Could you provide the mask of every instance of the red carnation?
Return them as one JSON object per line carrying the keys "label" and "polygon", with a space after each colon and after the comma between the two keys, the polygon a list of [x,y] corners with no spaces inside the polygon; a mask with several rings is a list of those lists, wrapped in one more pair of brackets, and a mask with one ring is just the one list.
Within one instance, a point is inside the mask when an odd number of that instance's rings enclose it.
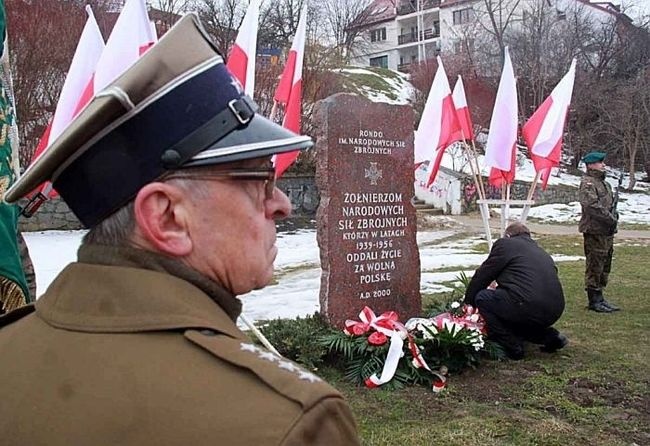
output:
{"label": "red carnation", "polygon": [[373,332],[368,338],[368,340],[369,344],[379,346],[384,345],[387,341],[388,340],[387,336],[380,332]]}

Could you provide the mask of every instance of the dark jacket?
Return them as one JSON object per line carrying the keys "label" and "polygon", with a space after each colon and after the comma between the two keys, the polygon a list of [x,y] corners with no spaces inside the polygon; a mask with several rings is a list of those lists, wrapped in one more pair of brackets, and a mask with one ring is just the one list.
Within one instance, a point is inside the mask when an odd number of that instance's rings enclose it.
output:
{"label": "dark jacket", "polygon": [[562,286],[559,279],[554,261],[529,235],[523,234],[517,236],[502,238],[495,242],[487,259],[476,271],[466,291],[465,302],[474,305],[476,294],[487,287],[495,279],[498,284],[498,290],[505,291],[512,300],[523,305],[532,312],[543,312],[545,316],[559,318],[563,311],[565,304]]}
{"label": "dark jacket", "polygon": [[582,212],[578,228],[581,233],[597,235],[610,235],[614,234],[617,224],[617,219],[615,215],[612,211],[613,201],[613,195],[611,187],[605,179],[605,172],[593,169],[589,169],[582,178],[579,191],[579,196]]}
{"label": "dark jacket", "polygon": [[225,290],[173,260],[139,259],[118,253],[104,264],[74,263],[65,268],[36,303],[0,318],[0,444],[20,445],[139,445],[357,445],[358,440],[351,412],[339,392],[308,371],[253,344],[234,322],[240,309],[239,301]]}

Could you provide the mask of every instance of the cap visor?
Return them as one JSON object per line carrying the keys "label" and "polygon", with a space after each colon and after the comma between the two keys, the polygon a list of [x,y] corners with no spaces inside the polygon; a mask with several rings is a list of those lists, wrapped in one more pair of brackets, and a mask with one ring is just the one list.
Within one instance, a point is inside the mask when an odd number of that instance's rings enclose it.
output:
{"label": "cap visor", "polygon": [[226,163],[268,156],[291,151],[308,149],[314,145],[310,137],[298,135],[287,129],[258,114],[257,113],[247,126],[233,131],[205,150],[200,152],[182,166],[187,167]]}

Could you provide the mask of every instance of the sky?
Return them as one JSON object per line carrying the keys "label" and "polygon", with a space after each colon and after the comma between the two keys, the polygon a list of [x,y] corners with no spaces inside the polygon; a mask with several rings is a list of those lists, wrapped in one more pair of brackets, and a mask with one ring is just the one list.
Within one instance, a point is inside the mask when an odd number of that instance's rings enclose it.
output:
{"label": "sky", "polygon": [[[622,11],[623,11],[636,22],[642,17],[650,15],[650,0],[612,0],[613,4],[621,6]],[[592,0],[592,3],[598,3],[604,0]]]}
{"label": "sky", "polygon": [[[254,321],[310,315],[319,309],[320,267],[320,255],[315,230],[301,230],[293,233],[279,233],[277,241],[279,252],[275,265],[276,271],[275,284],[242,296],[245,316]],[[440,215],[441,230],[418,231],[417,237],[421,263],[421,292],[432,293],[450,290],[448,282],[453,282],[462,271],[471,276],[475,268],[487,257],[487,252],[477,251],[477,246],[485,241],[481,234],[459,239],[452,237],[463,229],[446,223],[451,217]],[[85,231],[47,231],[24,233],[36,272],[38,295],[42,294],[61,269],[76,258],[76,250]],[[620,200],[621,222],[650,225],[650,183],[640,183],[637,188],[647,193],[622,193]],[[533,207],[529,215],[547,222],[574,223],[579,219],[580,208],[578,203],[556,204]],[[569,257],[550,252],[557,262],[579,260],[583,257]],[[574,185],[578,178],[562,174],[558,180]]]}

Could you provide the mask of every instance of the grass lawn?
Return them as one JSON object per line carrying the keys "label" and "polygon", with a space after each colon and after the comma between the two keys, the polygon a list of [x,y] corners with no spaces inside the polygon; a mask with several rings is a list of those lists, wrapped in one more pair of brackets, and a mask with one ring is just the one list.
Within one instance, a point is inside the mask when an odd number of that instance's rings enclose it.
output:
{"label": "grass lawn", "polygon": [[[613,269],[606,295],[624,310],[614,314],[599,314],[586,310],[586,298],[583,288],[584,261],[558,263],[567,302],[566,311],[556,327],[568,336],[571,344],[556,354],[541,353],[532,345],[527,346],[527,357],[522,361],[484,361],[478,369],[450,376],[447,388],[442,394],[433,394],[429,389],[414,387],[398,391],[370,390],[347,383],[337,371],[321,370],[321,374],[345,394],[357,419],[364,445],[611,445],[650,445],[649,335],[650,307],[649,295],[650,241],[617,240]],[[539,243],[552,254],[582,255],[582,238],[574,236],[536,237]],[[425,301],[441,299],[442,295],[425,296]]]}

